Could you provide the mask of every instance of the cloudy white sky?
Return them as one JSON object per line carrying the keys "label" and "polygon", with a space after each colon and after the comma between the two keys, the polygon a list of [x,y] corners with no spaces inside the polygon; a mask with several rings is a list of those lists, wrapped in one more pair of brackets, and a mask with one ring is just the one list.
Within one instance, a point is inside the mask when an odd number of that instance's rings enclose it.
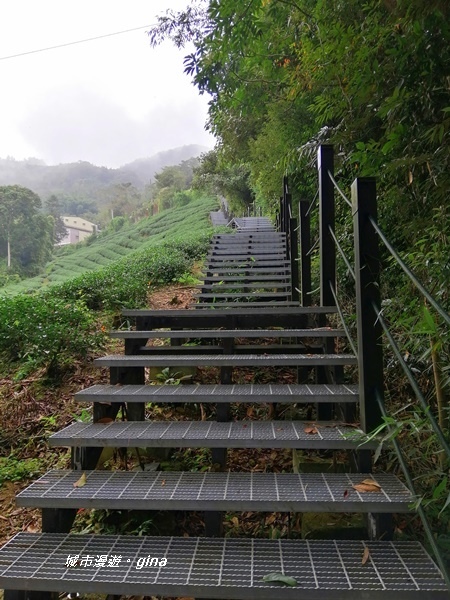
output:
{"label": "cloudy white sky", "polygon": [[204,129],[208,98],[199,94],[183,71],[184,52],[176,49],[168,42],[156,49],[150,47],[146,31],[167,8],[180,9],[187,5],[187,0],[6,0],[0,3],[0,59],[16,54],[135,28],[140,30],[71,46],[0,61],[0,157],[12,156],[18,159],[33,157],[41,158],[49,164],[85,160],[101,166],[116,167],[140,157],[149,156],[159,151],[193,143],[213,147],[214,141]]}

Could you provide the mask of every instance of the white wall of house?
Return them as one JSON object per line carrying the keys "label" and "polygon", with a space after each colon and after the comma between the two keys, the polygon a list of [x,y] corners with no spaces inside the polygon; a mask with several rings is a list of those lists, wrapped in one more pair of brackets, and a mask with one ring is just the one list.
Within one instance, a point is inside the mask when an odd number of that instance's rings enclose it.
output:
{"label": "white wall of house", "polygon": [[74,244],[80,242],[93,233],[97,231],[97,226],[83,218],[79,217],[61,216],[62,219],[66,228],[67,234],[60,243],[60,245]]}

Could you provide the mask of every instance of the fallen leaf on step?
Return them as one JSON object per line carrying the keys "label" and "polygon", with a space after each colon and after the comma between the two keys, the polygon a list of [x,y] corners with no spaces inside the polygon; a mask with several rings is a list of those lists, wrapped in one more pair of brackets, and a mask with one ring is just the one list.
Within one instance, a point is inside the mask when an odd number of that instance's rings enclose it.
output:
{"label": "fallen leaf on step", "polygon": [[83,473],[79,479],[73,484],[73,487],[75,487],[79,488],[85,486],[87,482],[86,473]]}
{"label": "fallen leaf on step", "polygon": [[380,492],[381,490],[380,486],[377,484],[362,483],[358,484],[352,485],[353,489],[354,489],[359,492]]}
{"label": "fallen leaf on step", "polygon": [[368,547],[366,545],[365,547],[362,558],[362,565],[365,565],[367,562],[370,556],[370,552]]}
{"label": "fallen leaf on step", "polygon": [[105,424],[113,422],[113,419],[109,417],[106,417],[102,418],[95,422],[98,424]]}
{"label": "fallen leaf on step", "polygon": [[275,582],[287,585],[292,586],[292,587],[297,585],[297,581],[292,577],[285,575],[281,573],[272,573],[267,575],[263,576],[263,581],[266,582],[271,582],[269,583]]}
{"label": "fallen leaf on step", "polygon": [[347,490],[345,490],[343,495],[344,497],[345,500],[348,496],[349,494],[349,491]]}
{"label": "fallen leaf on step", "polygon": [[361,482],[362,484],[371,485],[377,487],[381,490],[381,485],[377,483],[377,482],[372,479],[368,478],[370,479],[366,479]]}
{"label": "fallen leaf on step", "polygon": [[166,481],[164,480],[162,480],[161,487],[164,487],[166,485]]}
{"label": "fallen leaf on step", "polygon": [[305,433],[310,434],[318,434],[318,431],[316,427],[306,427],[304,430]]}

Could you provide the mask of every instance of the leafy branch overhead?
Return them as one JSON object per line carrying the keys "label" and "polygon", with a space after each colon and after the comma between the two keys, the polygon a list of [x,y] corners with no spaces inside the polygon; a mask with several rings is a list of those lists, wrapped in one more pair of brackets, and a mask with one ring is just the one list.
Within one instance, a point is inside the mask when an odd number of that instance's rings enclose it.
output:
{"label": "leafy branch overhead", "polygon": [[445,1],[400,0],[396,2],[373,0],[363,3],[354,0],[338,3],[321,0],[255,0],[251,2],[236,0],[196,0],[179,12],[168,11],[148,34],[153,45],[170,38],[178,47],[186,47],[185,69],[199,90],[210,95],[209,127],[218,138],[220,151],[231,160],[249,164],[252,187],[260,204],[268,194],[274,201],[279,193],[280,174],[291,173],[307,191],[308,182],[302,173],[306,150],[318,139],[338,145],[342,172],[350,178],[356,175],[377,175],[386,205],[416,218],[421,211],[425,196],[427,209],[444,201],[450,189],[448,139],[450,128],[449,68],[450,60],[450,5]]}

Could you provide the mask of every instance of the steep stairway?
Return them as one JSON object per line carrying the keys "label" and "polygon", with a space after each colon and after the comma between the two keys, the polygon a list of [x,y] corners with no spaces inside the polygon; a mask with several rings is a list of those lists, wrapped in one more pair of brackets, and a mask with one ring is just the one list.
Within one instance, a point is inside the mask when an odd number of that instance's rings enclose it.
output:
{"label": "steep stairway", "polygon": [[[439,570],[419,543],[389,541],[391,513],[409,513],[415,498],[397,477],[388,473],[371,474],[371,452],[377,447],[352,425],[335,419],[231,420],[230,404],[280,403],[297,407],[316,405],[317,414],[332,414],[331,407],[355,408],[360,400],[357,385],[343,383],[342,370],[358,366],[355,355],[335,353],[336,342],[345,335],[342,329],[331,326],[328,318],[336,312],[335,307],[305,307],[292,300],[292,281],[285,235],[275,231],[267,219],[235,219],[236,233],[213,236],[198,303],[189,310],[127,310],[122,313],[136,324],[132,331],[116,331],[111,335],[125,341],[125,354],[102,357],[95,364],[110,369],[110,384],[94,386],[76,393],[78,402],[93,403],[93,423],[76,422],[50,437],[50,445],[72,447],[72,471],[51,470],[17,496],[17,505],[40,507],[43,515],[43,533],[19,533],[0,550],[0,586],[5,589],[5,600],[39,599],[72,589],[84,593],[229,599],[312,600],[409,599],[442,600],[449,595]],[[360,513],[376,524],[375,535],[384,539],[338,540],[223,538],[222,524],[224,511]],[[69,530],[78,508],[156,511],[205,511],[205,537],[73,535]],[[289,448],[311,452],[346,452],[363,471],[314,473],[234,472],[227,469],[227,450],[231,448]],[[209,448],[218,470],[205,472],[167,471],[102,471],[94,469],[102,448]],[[218,368],[220,384],[149,385],[146,373],[152,367],[208,366]],[[145,421],[145,405],[149,402],[161,404],[212,404],[217,408],[215,421]],[[298,383],[285,383],[234,383],[238,368],[296,367]],[[156,338],[170,340],[171,346],[150,347],[148,341]],[[127,421],[114,421],[121,405],[127,406]],[[335,381],[325,381],[328,373],[335,373]]]}

